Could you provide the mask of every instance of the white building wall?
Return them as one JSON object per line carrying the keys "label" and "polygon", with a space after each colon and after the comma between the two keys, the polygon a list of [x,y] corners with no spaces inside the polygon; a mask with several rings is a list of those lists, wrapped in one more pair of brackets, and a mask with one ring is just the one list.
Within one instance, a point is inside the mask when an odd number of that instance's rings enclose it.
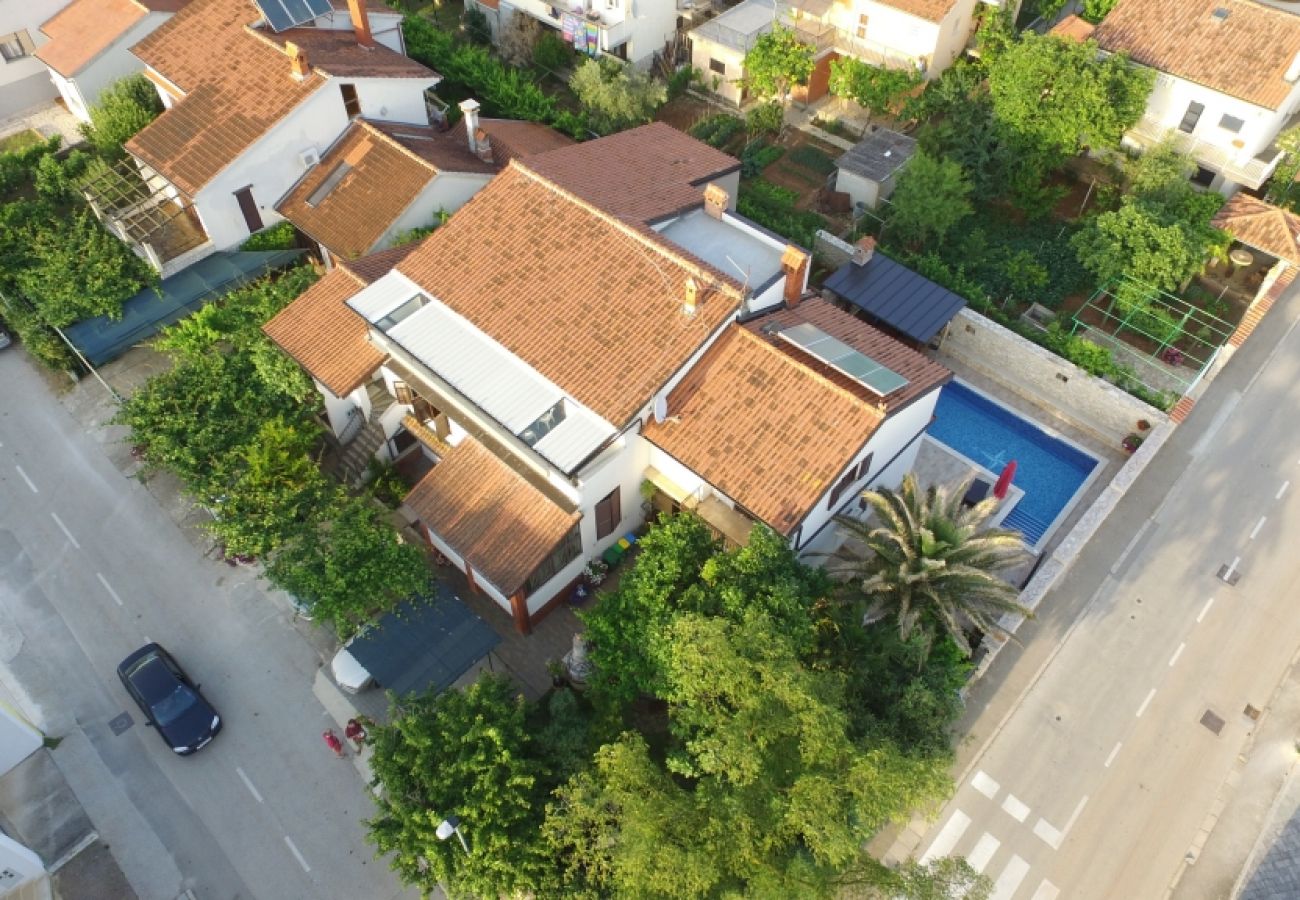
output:
{"label": "white building wall", "polygon": [[[1202,103],[1205,108],[1190,136],[1218,148],[1242,161],[1250,159],[1269,146],[1277,136],[1287,118],[1300,106],[1300,85],[1294,88],[1287,100],[1278,110],[1270,110],[1176,77],[1160,73],[1147,103],[1146,117],[1169,128],[1177,128],[1192,101]],[[1245,121],[1239,133],[1234,133],[1219,126],[1225,114]]]}
{"label": "white building wall", "polygon": [[0,896],[43,898],[53,897],[44,865],[36,853],[0,832]]}
{"label": "white building wall", "polygon": [[51,79],[73,114],[83,122],[89,122],[88,108],[96,103],[102,91],[118,80],[137,72],[143,72],[144,66],[140,59],[129,52],[129,48],[154,31],[172,16],[168,13],[151,13],[139,22],[69,80],[49,69]]}
{"label": "white building wall", "polygon": [[975,27],[975,11],[979,0],[959,0],[935,29],[935,42],[926,74],[927,79],[936,78],[956,60],[963,53]]}
{"label": "white building wall", "polygon": [[[548,0],[512,0],[500,4],[499,21],[502,26],[516,13],[523,13],[558,31],[562,31],[562,18],[552,17],[551,10],[581,17],[585,25],[587,10],[593,10],[601,12],[600,50],[607,53],[626,42],[628,62],[644,67],[676,31],[677,0],[558,0],[554,4]],[[484,9],[491,20],[493,10]]]}
{"label": "white building wall", "polygon": [[[0,117],[7,116],[34,105],[54,100],[59,94],[47,75],[48,69],[33,54],[7,62],[0,58]],[[46,42],[47,38],[39,31],[39,27],[65,6],[69,0],[0,0],[0,37],[16,32],[25,32],[34,50]]]}
{"label": "white building wall", "polygon": [[435,215],[441,210],[450,213],[458,209],[487,184],[492,176],[464,173],[440,173],[430,182],[372,248],[371,252],[390,247],[395,237],[400,233],[418,227],[426,227],[432,223]]}
{"label": "white building wall", "polygon": [[42,734],[24,719],[4,705],[0,703],[0,776],[8,772],[42,746],[44,740]]}
{"label": "white building wall", "polygon": [[[730,47],[715,42],[696,33],[692,33],[692,55],[691,64],[703,74],[704,83],[708,89],[730,103],[739,104],[742,91],[738,82],[744,76],[743,53]],[[725,72],[720,74],[712,70],[711,63],[715,60],[723,65]]]}
{"label": "white building wall", "polygon": [[[855,35],[862,15],[868,16],[864,40],[868,46],[879,45],[901,56],[924,60],[928,67],[940,72],[937,55],[941,47],[946,47],[951,40],[941,36],[942,25],[911,15],[893,7],[869,0],[857,0],[848,6],[833,7],[832,20],[845,34]],[[950,17],[961,7],[972,6],[972,0],[961,0]]]}

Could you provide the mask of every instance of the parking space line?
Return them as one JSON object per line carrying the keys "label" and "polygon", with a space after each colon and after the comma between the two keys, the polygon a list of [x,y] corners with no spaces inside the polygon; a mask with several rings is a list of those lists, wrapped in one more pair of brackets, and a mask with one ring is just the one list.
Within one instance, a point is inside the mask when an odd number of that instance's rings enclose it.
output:
{"label": "parking space line", "polygon": [[303,856],[289,836],[285,835],[283,839],[293,855],[306,873],[310,873],[311,869]]}
{"label": "parking space line", "polygon": [[102,574],[97,572],[96,576],[99,581],[119,607],[124,605],[120,597]]}
{"label": "parking space line", "polygon": [[35,494],[39,494],[39,490],[20,465],[15,464],[15,468],[30,490]]}
{"label": "parking space line", "polygon": [[58,526],[63,532],[71,544],[77,549],[81,549],[81,546],[69,529],[58,516],[57,514],[51,511],[50,515]]}
{"label": "parking space line", "polygon": [[263,798],[244,771],[241,767],[236,767],[236,772],[256,801],[260,804],[264,803]]}

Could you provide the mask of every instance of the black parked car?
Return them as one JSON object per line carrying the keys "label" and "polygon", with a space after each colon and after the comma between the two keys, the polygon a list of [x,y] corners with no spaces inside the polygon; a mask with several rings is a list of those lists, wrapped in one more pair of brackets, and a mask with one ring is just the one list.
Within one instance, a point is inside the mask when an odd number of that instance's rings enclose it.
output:
{"label": "black parked car", "polygon": [[150,643],[131,654],[118,667],[119,677],[148,720],[171,749],[182,756],[194,753],[212,740],[222,727],[222,719],[168,652],[156,643]]}

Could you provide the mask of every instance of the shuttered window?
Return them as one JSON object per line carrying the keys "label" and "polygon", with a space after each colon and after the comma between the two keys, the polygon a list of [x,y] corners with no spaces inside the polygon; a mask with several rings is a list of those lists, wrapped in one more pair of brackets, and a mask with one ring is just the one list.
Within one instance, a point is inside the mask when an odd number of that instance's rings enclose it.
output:
{"label": "shuttered window", "polygon": [[595,511],[597,541],[616,530],[621,519],[620,487],[616,489],[596,504]]}
{"label": "shuttered window", "polygon": [[0,60],[6,63],[20,60],[29,56],[35,51],[29,33],[25,30],[20,31],[0,36]]}

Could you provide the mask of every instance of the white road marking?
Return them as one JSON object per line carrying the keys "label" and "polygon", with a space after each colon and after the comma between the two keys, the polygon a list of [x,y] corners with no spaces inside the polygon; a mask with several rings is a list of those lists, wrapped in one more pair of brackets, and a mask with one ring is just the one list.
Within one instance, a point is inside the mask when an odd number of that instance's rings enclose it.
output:
{"label": "white road marking", "polygon": [[1030,864],[1018,856],[1013,855],[996,880],[990,900],[1010,900],[1028,873]]}
{"label": "white road marking", "polygon": [[928,849],[920,858],[920,863],[925,864],[934,859],[949,855],[971,822],[971,818],[959,810],[955,810]]}
{"label": "white road marking", "polygon": [[1185,641],[1178,646],[1178,647],[1171,657],[1168,663],[1170,667],[1174,666],[1185,648]]}
{"label": "white road marking", "polygon": [[123,602],[117,593],[101,573],[96,572],[96,576],[99,581],[119,607],[123,606]]}
{"label": "white road marking", "polygon": [[1143,715],[1156,693],[1156,689],[1152,688],[1136,712],[1136,717],[1140,718]]}
{"label": "white road marking", "polygon": [[1202,621],[1215,601],[1215,597],[1210,597],[1205,604],[1195,620],[1198,624]]}
{"label": "white road marking", "polygon": [[1055,900],[1059,897],[1060,891],[1057,887],[1045,878],[1040,884],[1030,900]]}
{"label": "white road marking", "polygon": [[972,851],[967,857],[967,861],[974,870],[982,873],[997,850],[1000,846],[1000,841],[992,835],[986,832],[981,837]]}
{"label": "white road marking", "polygon": [[1240,562],[1240,556],[1235,556],[1224,577],[1230,577],[1232,573],[1236,571],[1237,567]]}
{"label": "white road marking", "polygon": [[971,780],[972,787],[985,796],[990,799],[994,799],[1000,789],[999,783],[986,774],[983,770],[978,770]]}
{"label": "white road marking", "polygon": [[1030,808],[1012,794],[1008,793],[1002,804],[1002,809],[1019,822],[1024,822],[1030,812]]}
{"label": "white road marking", "polygon": [[1275,496],[1275,500],[1280,500],[1285,493],[1288,489],[1290,485],[1290,481],[1286,480],[1279,489]]}
{"label": "white road marking", "polygon": [[1033,833],[1054,849],[1059,849],[1063,837],[1062,833],[1044,819],[1040,818],[1033,828]]}
{"label": "white road marking", "polygon": [[1073,826],[1076,822],[1081,814],[1089,799],[1086,794],[1079,802],[1064,827],[1062,834],[1067,836]]}
{"label": "white road marking", "polygon": [[286,844],[300,865],[306,873],[310,873],[311,870],[308,864],[289,836],[285,835],[283,839]]}
{"label": "white road marking", "polygon": [[1117,742],[1106,759],[1104,765],[1105,768],[1109,768],[1118,754],[1122,746],[1122,742]]}
{"label": "white road marking", "polygon": [[57,514],[51,511],[50,514],[55,522],[76,549],[81,549],[80,545],[69,529],[58,516]]}
{"label": "white road marking", "polygon": [[264,803],[263,798],[241,767],[236,767],[236,772],[247,788],[259,804]]}
{"label": "white road marking", "polygon": [[16,464],[15,468],[32,492],[38,494],[39,490],[30,478],[25,472],[21,466]]}
{"label": "white road marking", "polygon": [[1267,516],[1261,517],[1250,533],[1249,537],[1250,541],[1255,539],[1267,520]]}

